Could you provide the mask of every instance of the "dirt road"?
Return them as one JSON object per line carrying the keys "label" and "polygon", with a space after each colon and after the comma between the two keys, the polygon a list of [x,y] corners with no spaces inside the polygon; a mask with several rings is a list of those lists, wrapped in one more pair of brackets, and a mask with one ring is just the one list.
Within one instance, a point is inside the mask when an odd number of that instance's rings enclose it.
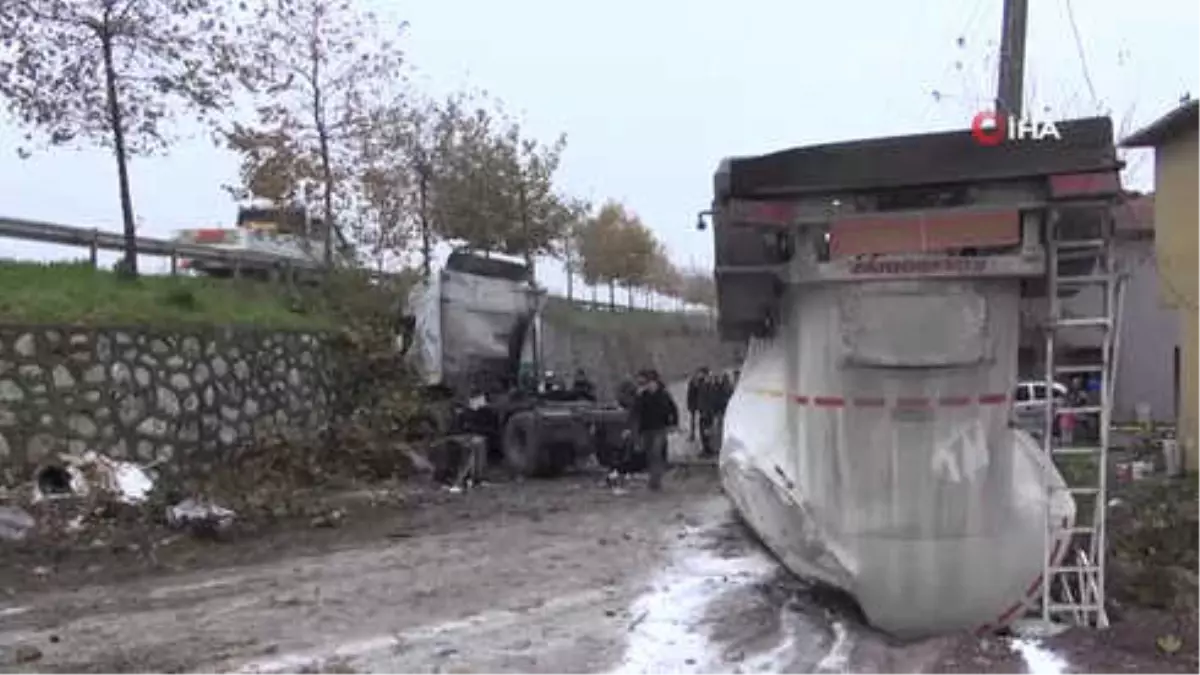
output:
{"label": "dirt road", "polygon": [[314,544],[311,532],[280,533],[255,556],[242,552],[247,542],[205,545],[229,549],[207,564],[176,565],[182,571],[107,583],[101,570],[93,583],[57,591],[56,576],[66,570],[38,571],[37,590],[16,589],[0,608],[0,661],[6,669],[52,672],[145,671],[304,672],[640,672],[924,670],[940,649],[939,642],[895,647],[781,573],[732,519],[712,466],[689,464],[673,469],[665,493],[649,493],[640,482],[614,492],[594,473],[545,482],[488,486],[460,495],[443,495],[420,510],[353,510],[347,524]]}
{"label": "dirt road", "polygon": [[790,670],[843,671],[852,659],[854,619],[837,617],[821,605],[796,606],[803,592],[783,577],[728,518],[722,499],[711,495],[712,472],[677,473],[672,493],[650,497],[634,485],[628,495],[605,494],[589,480],[555,485],[538,501],[571,500],[586,492],[587,509],[567,508],[540,518],[487,517],[491,495],[466,495],[481,502],[478,522],[465,524],[453,532],[429,532],[324,555],[289,559],[268,564],[33,597],[21,611],[6,610],[0,644],[7,648],[36,644],[43,657],[31,666],[44,671],[150,670],[424,672],[482,671],[631,672],[699,672],[740,667],[745,673]]}

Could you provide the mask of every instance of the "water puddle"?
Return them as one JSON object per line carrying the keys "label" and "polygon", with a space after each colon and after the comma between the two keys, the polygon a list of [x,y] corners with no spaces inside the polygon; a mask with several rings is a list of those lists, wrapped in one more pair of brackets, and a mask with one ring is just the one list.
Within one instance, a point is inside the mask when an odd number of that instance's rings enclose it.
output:
{"label": "water puddle", "polygon": [[1028,672],[1032,675],[1061,675],[1066,672],[1068,664],[1062,657],[1041,646],[1040,642],[1032,639],[1018,638],[1010,641],[1010,647],[1021,655],[1026,664]]}

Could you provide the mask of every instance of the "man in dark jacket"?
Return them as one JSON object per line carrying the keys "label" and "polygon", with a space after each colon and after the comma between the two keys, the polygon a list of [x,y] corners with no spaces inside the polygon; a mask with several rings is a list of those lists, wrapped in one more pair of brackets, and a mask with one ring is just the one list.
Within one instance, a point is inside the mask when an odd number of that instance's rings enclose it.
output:
{"label": "man in dark jacket", "polygon": [[594,385],[587,376],[583,368],[578,368],[575,372],[574,378],[572,384],[572,391],[576,399],[595,402],[596,398]]}
{"label": "man in dark jacket", "polygon": [[720,377],[714,373],[708,373],[698,387],[698,403],[699,423],[701,438],[701,456],[710,457],[715,454],[715,437],[717,433],[717,421],[723,406],[723,392]]}
{"label": "man in dark jacket", "polygon": [[689,442],[695,442],[696,438],[697,424],[697,419],[700,408],[700,403],[701,391],[703,384],[707,379],[709,371],[707,367],[701,367],[693,374],[688,383],[686,391],[686,401],[689,414]]}
{"label": "man in dark jacket", "polygon": [[679,425],[677,406],[656,372],[652,370],[640,372],[637,379],[639,388],[631,413],[637,427],[640,442],[647,459],[649,475],[649,486],[651,490],[660,490],[667,463],[668,435],[670,429]]}

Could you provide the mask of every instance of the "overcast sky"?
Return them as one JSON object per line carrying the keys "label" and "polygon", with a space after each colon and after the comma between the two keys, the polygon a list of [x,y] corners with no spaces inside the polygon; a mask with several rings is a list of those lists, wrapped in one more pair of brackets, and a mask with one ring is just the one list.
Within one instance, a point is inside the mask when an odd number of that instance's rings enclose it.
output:
{"label": "overcast sky", "polygon": [[[405,47],[421,88],[441,93],[466,86],[486,88],[523,116],[529,129],[548,140],[561,130],[570,138],[560,178],[566,190],[598,201],[610,197],[623,201],[657,232],[678,264],[711,264],[711,235],[693,231],[695,213],[709,204],[712,171],[721,157],[772,151],[788,146],[963,127],[994,95],[995,44],[1000,30],[1002,0],[682,0],[581,2],[557,0],[458,0],[416,1],[357,0],[389,16],[410,21]],[[1184,93],[1198,94],[1200,14],[1196,0],[1030,0],[1026,97],[1035,112],[1049,105],[1053,116],[1082,116],[1110,110],[1123,132],[1145,124],[1178,103]],[[102,151],[55,150],[22,161],[14,154],[19,131],[9,123],[0,128],[0,215],[119,230],[120,216],[113,160]],[[235,158],[200,139],[179,144],[167,157],[136,160],[132,167],[133,194],[142,234],[165,237],[178,228],[231,224],[237,207],[219,187],[235,179]],[[71,258],[77,252],[0,240],[0,257]],[[1134,156],[1128,181],[1138,188],[1151,187],[1147,162]],[[563,287],[563,273],[544,264],[539,275],[553,290]]]}

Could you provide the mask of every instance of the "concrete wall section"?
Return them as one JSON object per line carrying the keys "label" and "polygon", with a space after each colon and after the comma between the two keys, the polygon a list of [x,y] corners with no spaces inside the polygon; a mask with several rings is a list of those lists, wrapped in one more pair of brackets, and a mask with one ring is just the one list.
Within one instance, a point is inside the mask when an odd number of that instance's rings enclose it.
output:
{"label": "concrete wall section", "polygon": [[566,375],[568,380],[575,369],[582,367],[597,386],[599,395],[605,399],[613,399],[620,382],[642,368],[656,368],[667,383],[684,379],[699,366],[706,365],[712,368],[730,368],[739,366],[745,347],[720,341],[710,321],[701,318],[692,323],[682,322],[671,328],[638,326],[635,322],[622,323],[614,320],[611,326],[579,325],[567,318],[549,316],[544,323],[542,343],[547,368]]}

